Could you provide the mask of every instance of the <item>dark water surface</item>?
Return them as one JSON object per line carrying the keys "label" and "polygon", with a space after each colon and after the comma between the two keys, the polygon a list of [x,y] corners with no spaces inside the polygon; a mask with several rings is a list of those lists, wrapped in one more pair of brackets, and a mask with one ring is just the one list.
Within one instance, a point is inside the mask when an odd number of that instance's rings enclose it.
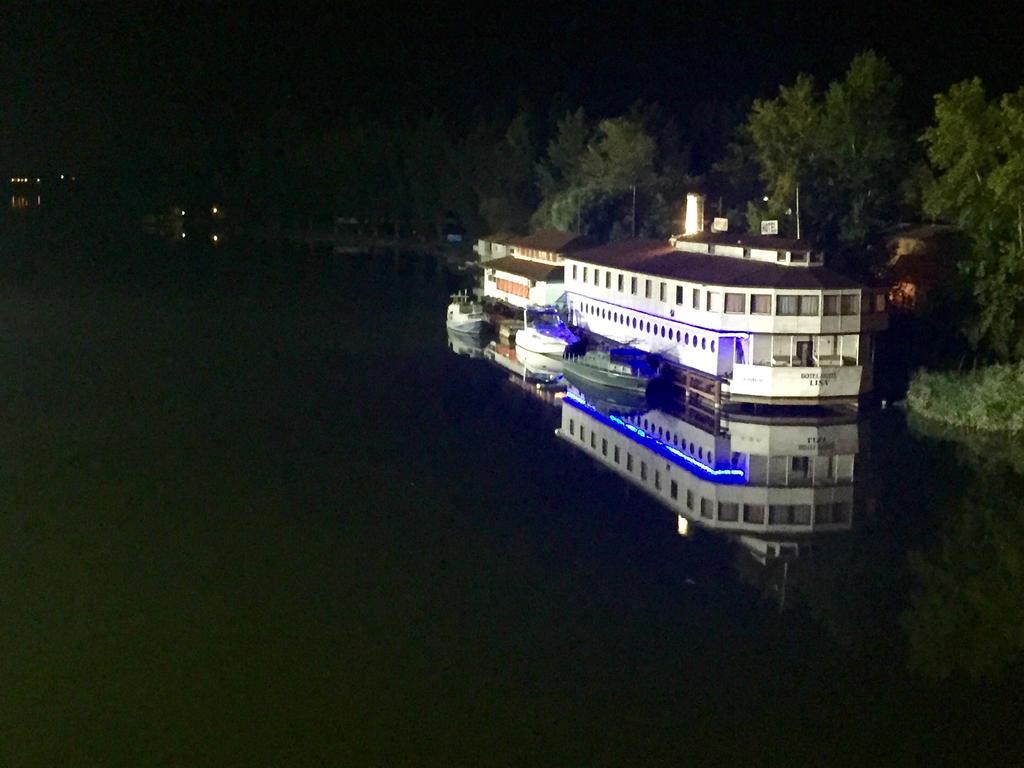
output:
{"label": "dark water surface", "polygon": [[680,538],[675,515],[554,436],[559,410],[514,387],[495,365],[449,352],[441,317],[453,283],[427,257],[339,257],[254,246],[152,260],[146,266],[89,280],[11,281],[0,287],[0,391],[3,410],[0,522],[0,765],[113,765],[137,766],[819,764],[985,764],[1019,758],[1019,660],[1024,552],[1019,475],[908,434],[898,414],[875,414],[868,427],[873,510],[786,569],[758,563],[733,540],[705,532]]}

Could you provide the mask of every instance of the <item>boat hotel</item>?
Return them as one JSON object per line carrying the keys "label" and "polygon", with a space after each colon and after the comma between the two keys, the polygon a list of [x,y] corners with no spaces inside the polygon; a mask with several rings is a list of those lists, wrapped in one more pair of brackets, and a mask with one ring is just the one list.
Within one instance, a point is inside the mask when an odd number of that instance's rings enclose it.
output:
{"label": "boat hotel", "polygon": [[825,267],[823,254],[803,241],[760,235],[704,231],[700,201],[690,195],[687,206],[687,233],[664,241],[631,239],[564,255],[566,299],[572,323],[590,333],[661,355],[676,367],[680,385],[717,408],[722,403],[822,404],[857,405],[861,396],[871,390],[876,334],[887,327],[884,291],[876,291]]}

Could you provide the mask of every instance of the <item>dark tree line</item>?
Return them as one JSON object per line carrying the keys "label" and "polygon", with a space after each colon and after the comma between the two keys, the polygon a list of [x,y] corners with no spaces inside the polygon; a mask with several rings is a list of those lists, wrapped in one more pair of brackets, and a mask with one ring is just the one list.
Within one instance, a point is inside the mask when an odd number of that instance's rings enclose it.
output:
{"label": "dark tree line", "polygon": [[904,114],[903,81],[883,58],[868,51],[855,57],[842,77],[822,88],[808,75],[749,105],[702,103],[675,113],[661,105],[638,102],[621,115],[592,115],[558,98],[546,112],[524,105],[514,111],[453,118],[438,113],[375,118],[354,115],[329,126],[311,124],[282,107],[253,127],[229,153],[234,158],[210,186],[249,222],[270,228],[328,227],[337,216],[356,221],[365,234],[441,239],[446,227],[458,221],[470,237],[493,232],[520,233],[547,226],[588,234],[602,240],[644,236],[665,237],[681,229],[682,204],[687,190],[706,192],[709,213],[727,217],[732,231],[757,231],[765,218],[778,220],[781,235],[800,235],[838,254],[847,269],[864,273],[884,258],[878,236],[901,221],[941,220],[959,225],[967,245],[961,258],[962,292],[974,305],[965,333],[979,356],[1018,360],[1024,353],[1018,328],[1024,317],[1024,207],[1019,194],[1023,152],[1021,92],[990,101],[978,80],[961,83],[936,97],[935,120],[917,140]]}

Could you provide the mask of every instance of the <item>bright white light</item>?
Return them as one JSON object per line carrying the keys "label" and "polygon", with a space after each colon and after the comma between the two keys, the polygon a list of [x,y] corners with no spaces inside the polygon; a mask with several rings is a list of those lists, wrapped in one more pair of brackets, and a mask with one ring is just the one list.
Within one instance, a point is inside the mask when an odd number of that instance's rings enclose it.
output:
{"label": "bright white light", "polygon": [[182,240],[183,239],[186,237],[186,233],[182,233],[181,236]]}
{"label": "bright white light", "polygon": [[212,209],[211,208],[213,214],[217,214],[218,212],[218,208],[217,206],[213,206]]}
{"label": "bright white light", "polygon": [[213,242],[215,242],[215,243],[219,241],[219,236],[216,234],[215,233],[212,237]]}
{"label": "bright white light", "polygon": [[61,174],[60,177],[61,180],[63,180],[65,179],[65,175],[63,174]]}
{"label": "bright white light", "polygon": [[678,518],[678,531],[679,535],[684,536],[688,536],[689,520],[685,517],[681,515]]}
{"label": "bright white light", "polygon": [[185,216],[186,214],[185,210],[183,208],[181,211],[181,216]]}
{"label": "bright white light", "polygon": [[768,196],[764,196],[763,199],[764,202],[768,202],[769,198]]}
{"label": "bright white light", "polygon": [[689,193],[686,197],[686,204],[684,216],[684,235],[693,235],[703,231],[703,216],[704,200],[702,196],[695,193]]}

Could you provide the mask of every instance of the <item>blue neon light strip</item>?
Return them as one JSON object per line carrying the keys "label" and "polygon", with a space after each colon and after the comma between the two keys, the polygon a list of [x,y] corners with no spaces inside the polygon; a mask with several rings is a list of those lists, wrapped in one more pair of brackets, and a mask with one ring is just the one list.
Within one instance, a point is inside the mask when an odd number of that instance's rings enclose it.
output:
{"label": "blue neon light strip", "polygon": [[748,338],[751,333],[745,332],[720,330],[702,326],[648,312],[628,306],[622,305],[603,299],[593,297],[573,291],[567,291],[567,293],[581,298],[587,300],[606,304],[624,310],[652,317],[667,323],[674,323],[703,331],[717,334],[723,338],[731,337],[734,338]]}
{"label": "blue neon light strip", "polygon": [[681,459],[684,463],[683,468],[698,476],[719,484],[739,484],[747,482],[742,469],[716,469],[683,453],[673,446],[667,444],[641,429],[613,415],[606,416],[575,394],[568,391],[564,394],[563,403],[569,402],[572,406],[587,413],[597,420],[611,427],[628,438],[677,463],[676,459]]}

